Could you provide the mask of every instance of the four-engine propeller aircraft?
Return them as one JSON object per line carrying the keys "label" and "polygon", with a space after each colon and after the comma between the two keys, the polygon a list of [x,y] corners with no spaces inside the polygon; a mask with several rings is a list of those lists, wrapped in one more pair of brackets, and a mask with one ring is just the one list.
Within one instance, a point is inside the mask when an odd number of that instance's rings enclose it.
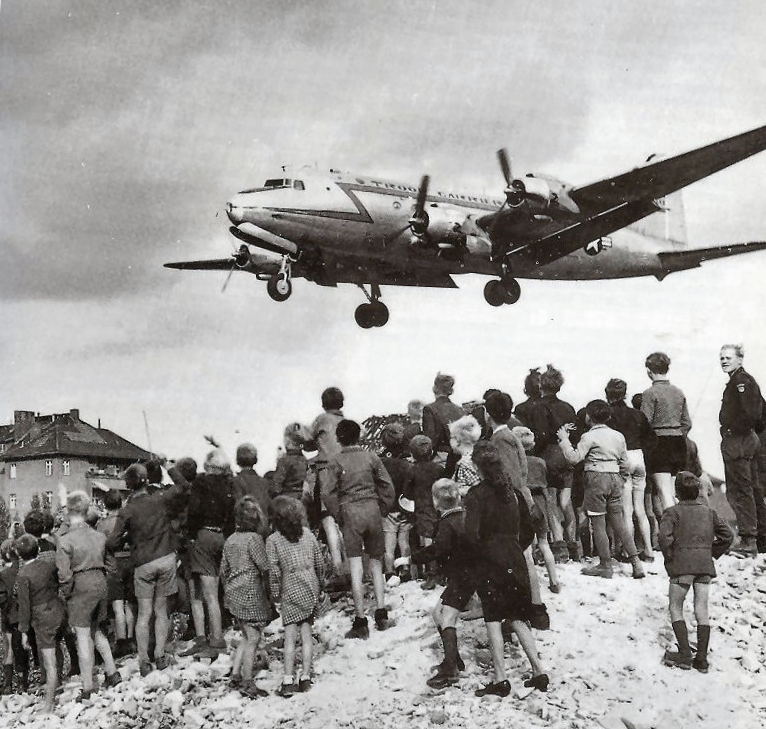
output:
{"label": "four-engine propeller aircraft", "polygon": [[661,281],[668,273],[697,267],[704,261],[766,248],[766,242],[752,242],[698,249],[687,248],[683,211],[679,189],[766,149],[766,126],[662,161],[651,157],[644,166],[614,177],[576,188],[544,175],[513,176],[507,153],[500,149],[498,156],[505,183],[503,198],[430,190],[428,175],[417,186],[332,171],[326,175],[304,168],[296,177],[283,175],[267,180],[262,187],[240,191],[226,205],[232,233],[242,244],[228,259],[166,263],[166,267],[180,269],[246,271],[267,282],[268,293],[275,301],[284,301],[292,294],[292,279],[301,277],[326,287],[348,282],[360,286],[368,301],[357,308],[354,318],[363,329],[383,325],[389,320],[388,308],[381,301],[381,286],[392,285],[456,288],[452,275],[474,273],[493,276],[484,289],[485,300],[493,306],[516,303],[520,296],[519,278],[570,280],[605,279],[654,275]]}

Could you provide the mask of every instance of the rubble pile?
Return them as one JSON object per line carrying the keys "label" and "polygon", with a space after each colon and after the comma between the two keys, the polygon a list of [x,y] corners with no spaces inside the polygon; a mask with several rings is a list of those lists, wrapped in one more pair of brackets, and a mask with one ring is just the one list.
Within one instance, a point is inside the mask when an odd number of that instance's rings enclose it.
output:
{"label": "rubble pile", "polygon": [[[252,701],[228,687],[230,656],[221,654],[215,661],[180,658],[173,667],[140,679],[135,658],[121,662],[123,683],[112,689],[102,689],[89,700],[78,704],[79,681],[72,679],[63,688],[53,717],[40,716],[41,697],[33,693],[1,697],[2,726],[35,728],[150,729],[228,727],[324,729],[330,725],[358,729],[457,727],[552,727],[556,729],[674,729],[693,725],[698,729],[760,729],[766,716],[766,558],[746,560],[727,555],[717,562],[719,577],[712,584],[710,609],[712,629],[709,674],[663,667],[659,659],[673,641],[667,610],[667,578],[660,562],[651,563],[646,580],[632,581],[627,566],[619,566],[613,580],[588,579],[579,574],[580,564],[560,566],[561,594],[551,594],[542,588],[552,621],[552,630],[536,633],[539,649],[552,681],[547,694],[522,687],[530,668],[518,644],[507,644],[507,664],[514,693],[506,699],[474,697],[474,690],[490,679],[491,663],[482,620],[461,621],[458,626],[461,648],[467,667],[459,684],[439,693],[426,688],[425,681],[440,657],[440,643],[429,614],[439,591],[424,592],[418,583],[406,583],[388,591],[388,602],[396,624],[383,634],[372,631],[368,641],[347,640],[342,636],[352,621],[350,603],[340,600],[316,625],[315,683],[310,692],[285,700],[273,694],[281,680],[281,625],[277,619],[265,632],[270,666],[258,675],[258,683],[273,695]],[[686,622],[694,625],[689,601]],[[231,633],[230,645],[239,638]]]}

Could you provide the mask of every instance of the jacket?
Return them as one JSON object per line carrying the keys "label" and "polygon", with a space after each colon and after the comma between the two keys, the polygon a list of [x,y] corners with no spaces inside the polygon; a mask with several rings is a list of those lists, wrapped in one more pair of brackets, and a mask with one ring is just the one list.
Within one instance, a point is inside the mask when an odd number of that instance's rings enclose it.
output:
{"label": "jacket", "polygon": [[761,424],[763,402],[759,386],[752,376],[740,367],[731,374],[724,390],[719,417],[722,435],[747,435],[752,431],[758,430]]}
{"label": "jacket", "polygon": [[436,400],[423,408],[422,425],[423,433],[431,439],[434,453],[451,451],[450,442],[449,424],[460,418],[465,414],[462,408],[454,403],[447,396],[439,396]]}
{"label": "jacket", "polygon": [[631,451],[640,449],[645,452],[652,450],[656,445],[656,435],[643,412],[634,408],[628,407],[624,400],[610,403],[611,416],[608,425],[622,434],[625,438],[627,450]]}
{"label": "jacket", "polygon": [[666,380],[655,380],[651,386],[643,392],[641,410],[658,436],[685,436],[691,429],[692,425],[684,393],[677,387]]}
{"label": "jacket", "polygon": [[708,575],[712,577],[716,575],[713,559],[722,555],[732,543],[734,536],[730,527],[716,512],[700,500],[695,501],[683,501],[665,510],[661,519],[658,537],[665,561],[665,566],[669,577],[676,577],[682,575]]}
{"label": "jacket", "polygon": [[440,516],[433,543],[417,551],[412,556],[412,561],[418,563],[437,561],[443,574],[448,580],[457,579],[470,579],[474,569],[475,558],[472,546],[465,534],[465,511],[461,506],[444,512]]}
{"label": "jacket", "polygon": [[377,455],[358,446],[347,446],[334,458],[328,464],[328,477],[325,482],[325,491],[322,495],[326,507],[331,514],[337,518],[341,506],[355,502],[374,499],[378,501],[382,514],[387,514],[394,504],[395,492],[391,478]]}
{"label": "jacket", "polygon": [[221,530],[226,538],[235,531],[234,516],[234,490],[233,479],[232,475],[207,474],[200,474],[194,479],[189,496],[187,528],[193,538],[201,528],[210,527]]}

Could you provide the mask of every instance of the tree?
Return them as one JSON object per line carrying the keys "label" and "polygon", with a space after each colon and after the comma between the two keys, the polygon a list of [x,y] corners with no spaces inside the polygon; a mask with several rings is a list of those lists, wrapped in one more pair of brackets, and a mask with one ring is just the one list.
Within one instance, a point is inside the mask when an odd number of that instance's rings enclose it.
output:
{"label": "tree", "polygon": [[4,499],[0,496],[0,542],[4,541],[8,536],[8,532],[10,524],[10,514]]}

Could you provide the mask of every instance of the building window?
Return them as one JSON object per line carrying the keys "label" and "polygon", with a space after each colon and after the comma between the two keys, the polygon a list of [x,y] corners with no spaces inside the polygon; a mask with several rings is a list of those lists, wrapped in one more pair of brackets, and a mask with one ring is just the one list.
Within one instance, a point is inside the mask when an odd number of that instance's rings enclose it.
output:
{"label": "building window", "polygon": [[0,443],[0,453],[3,453],[5,450],[5,445],[4,443]]}
{"label": "building window", "polygon": [[63,471],[63,475],[65,476],[69,476],[70,474],[70,462],[68,459],[64,459],[62,463]]}
{"label": "building window", "polygon": [[16,474],[17,468],[15,463],[11,463],[9,467],[9,476],[12,480],[16,478]]}
{"label": "building window", "polygon": [[17,496],[15,493],[11,493],[10,495],[9,493],[9,508],[15,510],[17,507]]}
{"label": "building window", "polygon": [[44,501],[44,508],[51,510],[53,505],[53,491],[46,491]]}
{"label": "building window", "polygon": [[53,466],[53,462],[51,459],[47,459],[45,463],[45,475],[49,477],[50,476],[52,476]]}

